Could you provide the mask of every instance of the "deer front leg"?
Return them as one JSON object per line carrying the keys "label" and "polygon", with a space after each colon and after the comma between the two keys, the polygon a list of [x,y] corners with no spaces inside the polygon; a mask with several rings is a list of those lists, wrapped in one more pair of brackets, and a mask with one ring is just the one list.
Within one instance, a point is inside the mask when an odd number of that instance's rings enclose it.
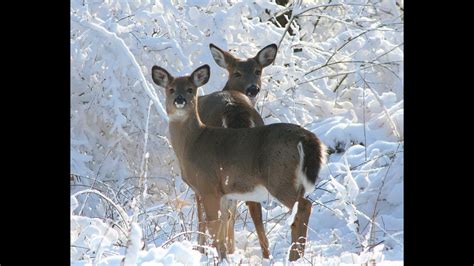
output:
{"label": "deer front leg", "polygon": [[228,205],[228,210],[229,216],[227,226],[227,239],[226,243],[227,251],[229,254],[233,254],[235,250],[235,244],[234,229],[237,207],[237,201],[231,200],[230,199],[227,205]]}
{"label": "deer front leg", "polygon": [[[229,254],[233,252],[234,244],[234,227],[233,227],[235,220],[234,216],[236,211],[236,201],[232,200],[229,200],[224,197],[220,198],[220,216],[221,224],[219,232],[219,241],[225,243],[226,250]],[[232,252],[229,251],[230,248],[232,248]],[[230,229],[230,224],[232,226]]]}
{"label": "deer front leg", "polygon": [[226,227],[222,221],[221,223],[221,218],[219,212],[221,208],[220,203],[221,202],[220,198],[213,196],[204,196],[201,198],[203,204],[206,216],[206,222],[209,232],[213,239],[213,246],[216,247],[219,257],[219,261],[226,259],[226,251],[224,227]]}
{"label": "deer front leg", "polygon": [[262,254],[263,258],[268,259],[270,254],[268,248],[269,247],[268,240],[266,236],[263,224],[262,215],[262,208],[260,203],[256,202],[246,202],[248,208],[252,219],[254,223],[258,237],[260,245],[262,250]]}
{"label": "deer front leg", "polygon": [[298,207],[293,224],[291,225],[292,233],[291,231],[292,239],[292,245],[289,258],[290,261],[297,261],[300,257],[304,255],[304,251],[307,234],[307,228],[312,205],[311,202],[303,197],[298,198]]}
{"label": "deer front leg", "polygon": [[206,225],[204,217],[204,213],[202,205],[202,201],[199,195],[195,193],[196,202],[197,206],[198,228],[199,233],[197,238],[198,242],[198,251],[204,254],[204,249],[203,247],[205,243],[205,237],[206,229]]}

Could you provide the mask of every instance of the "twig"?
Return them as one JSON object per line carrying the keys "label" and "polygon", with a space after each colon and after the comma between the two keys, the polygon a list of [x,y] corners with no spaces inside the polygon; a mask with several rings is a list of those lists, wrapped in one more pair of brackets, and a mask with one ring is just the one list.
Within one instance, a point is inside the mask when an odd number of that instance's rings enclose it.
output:
{"label": "twig", "polygon": [[404,43],[404,42],[401,43],[395,46],[391,49],[376,57],[376,58],[372,60],[370,61],[375,61],[379,59],[381,57],[393,51],[399,47],[405,44]]}
{"label": "twig", "polygon": [[[285,216],[289,213],[283,213],[271,219],[272,220],[279,216],[281,216],[281,218],[276,221],[274,225],[267,233],[268,236],[273,230],[276,226],[277,225],[285,218],[287,217]],[[291,212],[291,209],[290,210]]]}
{"label": "twig", "polygon": [[334,92],[336,92],[339,87],[341,86],[342,82],[346,79],[349,74],[346,73],[343,77],[338,83],[333,91]]}
{"label": "twig", "polygon": [[[280,48],[281,42],[282,42],[292,23],[296,18],[305,13],[318,8],[327,7],[340,6],[343,4],[332,4],[328,5],[320,5],[311,7],[306,9],[302,11],[297,14],[294,13],[294,9],[296,5],[292,5],[292,12],[290,20],[288,22],[284,32],[278,44],[278,48]],[[277,17],[276,13],[273,17]],[[289,11],[290,10],[285,10],[285,12]]]}
{"label": "twig", "polygon": [[83,190],[75,193],[75,194],[72,195],[72,197],[76,197],[79,195],[86,193],[92,193],[97,195],[103,198],[104,199],[117,209],[117,210],[126,225],[129,218],[125,211],[118,205],[116,204],[110,199],[104,195],[100,192],[96,190],[90,189],[86,189],[88,190]]}
{"label": "twig", "polygon": [[281,43],[283,40],[290,27],[292,23],[295,18],[296,17],[292,15],[292,16],[288,23],[287,24],[287,25],[283,34],[279,42],[277,47],[279,48],[277,49],[280,49]]}
{"label": "twig", "polygon": [[362,109],[363,117],[363,124],[364,142],[365,159],[367,162],[367,145],[366,128],[366,122],[365,111],[366,107],[365,102],[365,87],[363,90],[363,111]]}
{"label": "twig", "polygon": [[[150,100],[149,103],[148,108],[145,125],[144,140],[144,144],[141,163],[140,164],[140,170],[139,187],[142,191],[142,193],[140,193],[140,202],[141,206],[145,207],[145,201],[147,193],[147,176],[148,156],[147,149],[149,129],[149,124],[151,108],[153,104],[153,100]],[[135,208],[134,212],[134,216],[138,221],[139,215],[138,208]],[[148,212],[145,212],[145,220],[149,219],[148,218]]]}
{"label": "twig", "polygon": [[[317,20],[314,25],[314,27],[312,33],[314,33],[316,29],[317,25],[318,25],[321,18],[321,16],[318,16]],[[324,11],[329,7],[324,7],[323,10]],[[331,0],[329,0],[328,3],[329,4],[333,1]]]}
{"label": "twig", "polygon": [[164,248],[173,241],[179,237],[183,235],[190,234],[200,234],[208,237],[211,238],[211,236],[209,234],[197,231],[185,231],[187,232],[182,232],[175,235],[166,241],[162,244],[159,246],[162,248]]}
{"label": "twig", "polygon": [[328,184],[330,180],[328,179],[322,182],[321,183],[323,184],[318,184],[318,186],[314,189],[321,189],[321,187],[327,184],[327,182]]}
{"label": "twig", "polygon": [[374,244],[368,246],[370,252],[374,247],[375,247],[383,243],[385,240],[382,240]]}
{"label": "twig", "polygon": [[300,15],[299,17],[309,17],[318,16],[319,18],[322,17],[338,22],[348,26],[354,27],[359,29],[363,29],[365,28],[356,24],[350,23],[340,19],[336,18],[335,17],[320,13],[315,13],[317,14]]}
{"label": "twig", "polygon": [[360,78],[363,80],[366,85],[370,90],[378,102],[380,106],[381,106],[389,121],[397,138],[401,141],[402,140],[397,128],[395,124],[388,111],[383,103],[383,101],[379,98],[378,94],[374,91],[363,77],[359,74]]}
{"label": "twig", "polygon": [[131,14],[131,15],[126,16],[117,20],[116,23],[117,23],[125,19],[135,16],[135,14]]}
{"label": "twig", "polygon": [[315,190],[322,190],[326,192],[331,193],[331,194],[335,192],[326,189],[320,188],[315,188]]}
{"label": "twig", "polygon": [[310,7],[306,9],[295,15],[296,17],[313,10],[319,8],[337,7],[343,6],[343,4],[323,4],[325,5],[321,5]]}
{"label": "twig", "polygon": [[351,74],[358,72],[358,71],[366,69],[371,67],[373,66],[366,66],[368,67],[364,67],[357,70],[350,71],[344,72],[340,72],[336,74],[327,75],[316,78],[309,80],[303,81],[299,83],[296,84],[299,85],[300,85],[316,81],[317,80],[325,78],[329,78],[338,76],[342,75]]}
{"label": "twig", "polygon": [[309,71],[304,74],[303,76],[306,76],[325,67],[327,67],[338,64],[361,64],[361,66],[366,64],[377,65],[391,64],[395,64],[396,61],[384,62],[374,62],[378,59],[374,59],[372,60],[356,60],[338,61],[325,64],[324,64]]}
{"label": "twig", "polygon": [[[353,37],[351,37],[344,43],[336,49],[333,53],[326,61],[322,66],[318,67],[315,69],[311,70],[303,75],[305,76],[313,72],[329,65],[330,65],[330,60],[342,49],[351,42],[356,39],[362,36],[371,31],[377,30],[381,30],[379,29],[388,25],[386,24],[382,24],[378,26],[377,27],[368,29],[364,31]],[[387,52],[385,54],[391,52],[393,50],[403,44],[400,44],[398,45]],[[378,59],[378,56],[377,58],[372,61],[374,61]],[[384,54],[383,54],[379,56],[383,56]]]}
{"label": "twig", "polygon": [[[395,157],[394,156],[391,160],[386,172],[383,178],[382,177],[381,185],[379,189],[375,203],[374,208],[371,219],[372,222],[374,222],[378,204],[383,187],[385,183],[386,176],[387,176]],[[369,234],[370,236],[369,241],[372,242],[375,237],[374,235],[373,226],[372,226]],[[396,150],[397,152],[401,144],[399,143]]]}
{"label": "twig", "polygon": [[105,237],[109,231],[111,227],[109,226],[108,225],[105,231],[100,239],[99,243],[95,252],[96,256],[93,263],[96,264],[97,264],[98,261],[100,261],[100,259],[102,256],[103,250],[101,253],[101,249],[102,243]]}
{"label": "twig", "polygon": [[[112,145],[111,146],[107,152],[106,155],[99,166],[97,171],[93,180],[93,182],[90,188],[91,189],[93,188],[98,180],[99,174],[102,168],[102,167],[110,154],[114,149],[117,144],[121,141],[124,136],[125,135],[120,135],[119,139]],[[79,215],[82,215],[83,209],[85,206],[88,200],[89,196],[89,194],[86,194],[86,197],[83,203],[79,212]],[[116,197],[116,193],[115,195],[115,199]]]}
{"label": "twig", "polygon": [[[90,178],[90,177],[77,174],[69,174],[72,176],[82,179],[96,180],[96,184],[97,183],[102,185],[108,189],[110,193],[114,195],[115,198],[115,192],[109,185],[102,181],[97,179],[98,178]],[[87,185],[79,184],[71,184],[71,186],[82,186],[87,187],[93,189],[99,190],[98,186],[92,187]]]}
{"label": "twig", "polygon": [[166,112],[157,95],[153,88],[149,86],[147,81],[144,76],[138,63],[133,55],[125,43],[124,40],[117,36],[117,34],[106,29],[100,25],[80,18],[75,15],[71,17],[71,21],[77,23],[82,26],[93,30],[101,34],[104,38],[112,40],[121,48],[121,52],[127,55],[133,67],[136,71],[138,79],[148,95],[155,103],[156,108],[158,113],[165,122],[168,122],[168,118]]}

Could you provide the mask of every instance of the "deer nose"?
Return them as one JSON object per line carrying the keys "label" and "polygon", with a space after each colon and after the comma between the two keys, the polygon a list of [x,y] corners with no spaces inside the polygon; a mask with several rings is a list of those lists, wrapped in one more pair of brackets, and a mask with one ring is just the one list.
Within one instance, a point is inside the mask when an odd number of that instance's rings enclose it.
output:
{"label": "deer nose", "polygon": [[179,108],[183,108],[186,103],[186,100],[182,95],[178,95],[174,101],[175,106]]}
{"label": "deer nose", "polygon": [[260,89],[258,86],[254,85],[251,86],[246,89],[246,95],[250,97],[254,97],[259,93]]}

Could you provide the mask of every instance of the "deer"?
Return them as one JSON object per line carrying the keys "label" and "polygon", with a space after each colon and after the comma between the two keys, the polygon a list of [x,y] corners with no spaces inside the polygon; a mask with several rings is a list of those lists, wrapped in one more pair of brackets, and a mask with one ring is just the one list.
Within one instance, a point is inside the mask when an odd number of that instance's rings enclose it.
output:
{"label": "deer", "polygon": [[[254,127],[264,125],[263,119],[255,109],[254,106],[261,87],[261,80],[263,68],[267,67],[274,62],[277,52],[277,44],[272,44],[268,45],[263,48],[253,57],[244,59],[240,59],[225,51],[210,42],[209,48],[216,63],[221,67],[226,69],[228,73],[228,79],[222,91],[215,92],[204,96],[199,96],[199,112],[202,122],[208,126],[232,128]],[[262,208],[259,202],[246,201],[246,203],[251,217],[255,226],[261,249],[263,258],[269,258],[269,244],[265,232],[262,219]],[[229,208],[225,214],[229,216],[228,221],[227,245],[228,253],[232,254],[235,250],[234,229],[236,208],[237,202],[231,199],[227,205]],[[198,194],[196,195],[198,224],[198,232],[205,233],[206,228],[205,225],[201,201]],[[205,241],[204,234],[198,234],[198,243],[199,247],[203,246]],[[198,248],[203,254],[204,248]]]}
{"label": "deer", "polygon": [[228,200],[236,200],[262,202],[271,196],[288,208],[296,211],[291,227],[291,237],[292,241],[289,260],[294,262],[304,255],[308,224],[312,206],[311,202],[303,196],[314,190],[321,167],[326,161],[326,146],[311,132],[296,124],[281,123],[245,128],[228,128],[208,126],[202,122],[199,112],[199,98],[196,91],[209,81],[210,69],[208,65],[200,66],[189,75],[175,78],[165,69],[155,65],[152,68],[152,77],[155,84],[164,89],[166,97],[165,104],[169,120],[169,131],[171,143],[180,165],[183,179],[200,197],[204,210],[207,227],[212,238],[212,245],[216,248],[220,262],[227,259],[226,239],[227,235],[228,215],[223,215],[228,209]]}

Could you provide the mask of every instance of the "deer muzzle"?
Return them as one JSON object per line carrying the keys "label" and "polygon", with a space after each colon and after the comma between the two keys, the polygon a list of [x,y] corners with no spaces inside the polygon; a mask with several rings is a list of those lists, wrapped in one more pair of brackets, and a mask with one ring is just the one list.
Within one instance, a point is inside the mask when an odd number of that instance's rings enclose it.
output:
{"label": "deer muzzle", "polygon": [[259,93],[260,89],[258,86],[254,85],[251,86],[246,89],[246,93],[245,94],[249,97],[254,98]]}
{"label": "deer muzzle", "polygon": [[179,95],[178,95],[176,99],[174,101],[175,106],[179,109],[183,108],[186,104],[186,100],[183,96]]}

